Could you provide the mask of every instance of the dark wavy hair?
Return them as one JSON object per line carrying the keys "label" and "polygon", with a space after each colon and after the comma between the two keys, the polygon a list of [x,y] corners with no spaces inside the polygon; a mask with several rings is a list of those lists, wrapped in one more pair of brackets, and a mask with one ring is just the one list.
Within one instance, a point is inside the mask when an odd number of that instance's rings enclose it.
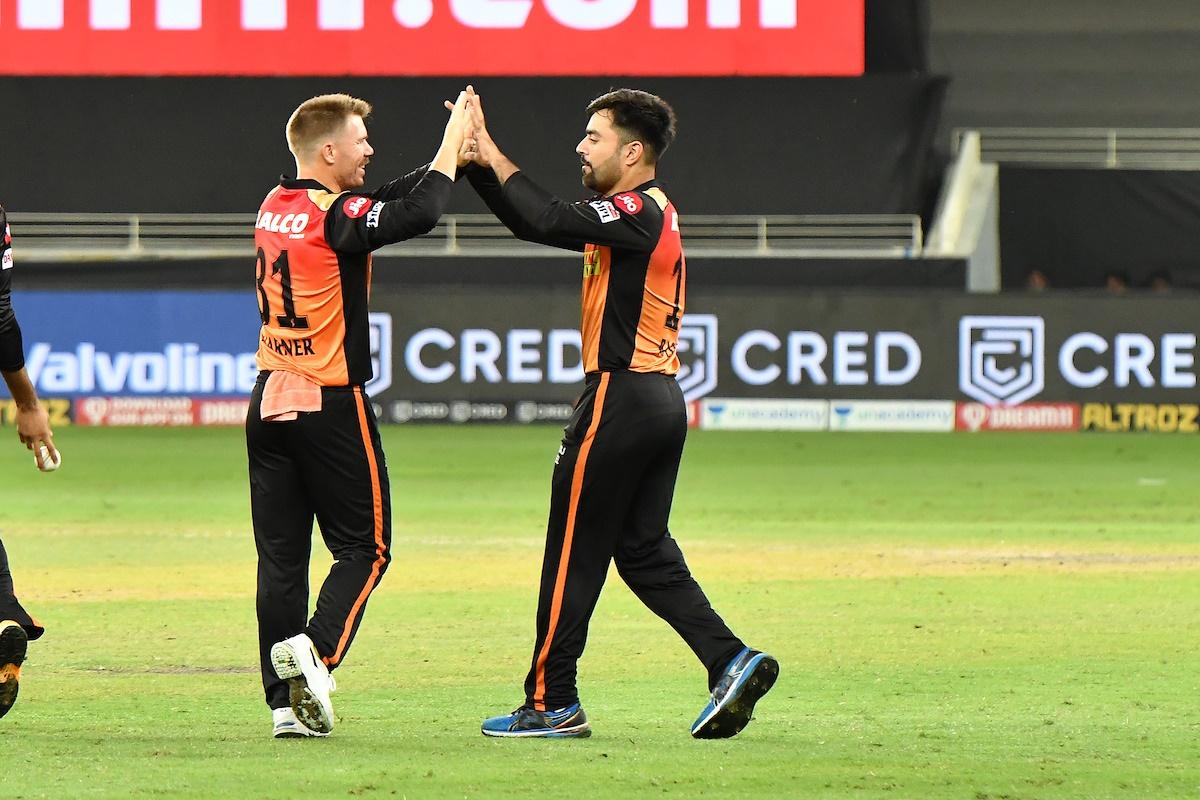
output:
{"label": "dark wavy hair", "polygon": [[670,105],[659,97],[644,91],[632,89],[616,89],[598,97],[589,104],[586,110],[589,115],[605,109],[611,113],[613,123],[622,135],[621,140],[623,144],[633,141],[640,141],[646,149],[651,164],[656,163],[674,140],[676,132],[676,116]]}

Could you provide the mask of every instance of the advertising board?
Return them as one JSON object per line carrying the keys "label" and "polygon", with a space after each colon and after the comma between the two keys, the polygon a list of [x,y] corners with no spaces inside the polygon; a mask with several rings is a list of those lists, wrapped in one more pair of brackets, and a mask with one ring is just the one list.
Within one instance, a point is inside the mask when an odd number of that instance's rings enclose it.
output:
{"label": "advertising board", "polygon": [[0,18],[0,75],[377,75],[381,76],[630,75],[781,75],[846,76],[862,74],[864,66],[864,4],[862,0],[564,0],[395,0],[12,0]]}
{"label": "advertising board", "polygon": [[[695,409],[697,423],[713,427],[772,425],[782,428],[849,430],[869,427],[980,430],[1185,430],[1196,399],[1198,299],[1189,296],[1132,298],[832,293],[710,289],[693,292],[679,332],[680,384],[688,402],[720,398]],[[562,422],[583,385],[577,290],[562,287],[384,286],[372,295],[371,341],[376,377],[367,387],[382,420],[396,422]],[[245,399],[257,375],[254,357],[259,325],[253,292],[17,292],[13,297],[24,332],[27,370],[41,396],[69,400],[92,397]],[[232,412],[214,407],[199,416],[215,420]]]}

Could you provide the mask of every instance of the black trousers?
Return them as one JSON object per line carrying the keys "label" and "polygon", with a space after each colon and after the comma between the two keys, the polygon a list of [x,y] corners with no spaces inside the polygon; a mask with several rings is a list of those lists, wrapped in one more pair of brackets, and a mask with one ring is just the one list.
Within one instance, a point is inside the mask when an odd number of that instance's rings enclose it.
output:
{"label": "black trousers", "polygon": [[[289,706],[287,684],[277,678],[268,658],[271,644],[303,632],[308,634],[331,671],[342,662],[358,630],[368,598],[390,563],[391,524],[389,483],[384,455],[371,405],[360,387],[322,388],[322,411],[302,414],[291,422],[263,422],[259,414],[265,376],[261,377],[252,394],[246,428],[254,534],[258,555],[257,609],[261,667],[266,700],[271,709]],[[308,576],[314,517],[335,561],[320,590],[313,615],[308,617],[309,590]]]}
{"label": "black trousers", "polygon": [[11,620],[22,626],[30,640],[37,639],[44,633],[44,629],[21,605],[15,595],[14,585],[6,552],[2,541],[0,541],[0,621]]}
{"label": "black trousers", "polygon": [[686,565],[681,550],[668,531],[668,521],[686,433],[686,414],[682,393],[672,376],[621,371],[591,374],[561,443],[552,478],[551,502],[537,616],[537,638],[525,687],[527,703],[538,710],[563,708],[577,701],[576,667],[585,645],[589,621],[601,592],[611,560],[615,560],[619,574],[640,600],[684,638],[708,672],[710,689],[728,662],[745,646],[716,613]]}

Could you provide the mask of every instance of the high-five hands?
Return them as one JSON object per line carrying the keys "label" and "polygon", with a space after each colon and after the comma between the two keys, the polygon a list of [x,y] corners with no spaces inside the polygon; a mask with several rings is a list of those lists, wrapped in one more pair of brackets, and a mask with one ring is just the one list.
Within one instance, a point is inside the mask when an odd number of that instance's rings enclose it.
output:
{"label": "high-five hands", "polygon": [[[469,84],[462,95],[466,95],[466,125],[464,139],[458,155],[458,164],[460,168],[472,161],[485,167],[491,167],[492,156],[496,153],[496,148],[488,133],[482,107],[481,98]],[[446,109],[453,108],[449,101],[445,101]]]}
{"label": "high-five hands", "polygon": [[450,111],[440,147],[430,166],[431,170],[441,172],[453,180],[456,176],[456,169],[466,164],[458,158],[458,153],[462,148],[467,129],[468,121],[466,110],[467,92],[460,92],[456,102],[444,101],[445,108]]}
{"label": "high-five hands", "polygon": [[482,104],[482,97],[474,91],[473,86],[468,85],[466,90],[468,99],[467,110],[469,121],[469,130],[468,137],[465,143],[467,158],[484,167],[491,167],[498,150],[487,129]]}
{"label": "high-five hands", "polygon": [[469,127],[469,118],[467,112],[468,92],[464,91],[459,93],[456,102],[444,101],[445,107],[451,112],[444,133],[443,143],[454,146],[456,150],[461,149]]}
{"label": "high-five hands", "polygon": [[[475,92],[473,86],[467,85],[465,92],[466,102],[464,115],[466,120],[464,137],[457,155],[457,164],[460,169],[470,162],[492,169],[502,184],[517,171],[517,167],[502,154],[488,132],[480,95]],[[446,108],[452,108],[447,101]]]}

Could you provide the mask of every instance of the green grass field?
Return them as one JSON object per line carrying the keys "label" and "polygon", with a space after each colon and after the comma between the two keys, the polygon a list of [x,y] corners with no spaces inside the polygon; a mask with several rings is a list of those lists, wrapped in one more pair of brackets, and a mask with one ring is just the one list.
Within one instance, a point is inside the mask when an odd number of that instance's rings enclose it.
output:
{"label": "green grass field", "polygon": [[782,676],[746,732],[731,741],[694,742],[687,728],[705,701],[704,675],[688,650],[612,576],[594,619],[579,682],[595,735],[580,741],[496,741],[478,734],[480,718],[516,707],[529,658],[550,468],[558,440],[555,428],[394,428],[384,430],[395,497],[395,562],[373,599],[350,659],[339,672],[338,727],[328,740],[272,740],[256,669],[253,552],[241,431],[62,429],[63,469],[39,475],[9,427],[3,434],[1,528],[24,603],[49,626],[44,639],[31,645],[18,705],[0,723],[0,790],[5,798],[620,797],[1022,798],[1196,798],[1200,792],[1200,474],[1195,440],[1166,437],[693,433],[685,457],[671,526],[714,604],[742,637],[780,658]]}

